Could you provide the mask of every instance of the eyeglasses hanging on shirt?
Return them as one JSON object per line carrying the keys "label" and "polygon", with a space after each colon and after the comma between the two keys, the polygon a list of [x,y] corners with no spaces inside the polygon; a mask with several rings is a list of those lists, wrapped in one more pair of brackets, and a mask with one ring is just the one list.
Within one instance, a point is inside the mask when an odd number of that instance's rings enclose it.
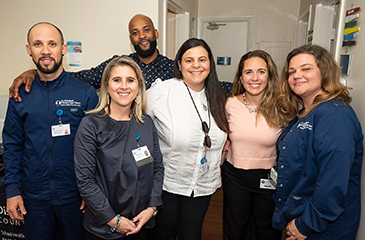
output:
{"label": "eyeglasses hanging on shirt", "polygon": [[203,144],[206,148],[207,149],[211,148],[211,140],[209,136],[210,124],[211,124],[210,119],[210,110],[208,105],[207,109],[208,107],[208,111],[209,127],[208,124],[204,121],[203,121],[197,108],[190,91],[188,86],[187,86],[185,82],[184,83],[188,91],[190,97],[198,115],[201,122],[202,130],[203,131],[205,135]]}

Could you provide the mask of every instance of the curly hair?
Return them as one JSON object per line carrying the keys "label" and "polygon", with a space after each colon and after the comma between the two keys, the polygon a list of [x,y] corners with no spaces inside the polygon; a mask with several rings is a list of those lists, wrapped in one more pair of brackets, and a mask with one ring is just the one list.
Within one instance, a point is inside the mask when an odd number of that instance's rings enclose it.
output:
{"label": "curly hair", "polygon": [[[291,51],[287,56],[285,64],[282,73],[280,84],[280,88],[281,92],[278,101],[278,103],[286,114],[287,120],[290,120],[297,116],[301,118],[305,116],[315,109],[320,103],[336,98],[341,100],[348,104],[350,103],[352,99],[349,94],[349,89],[352,89],[340,83],[340,78],[341,74],[339,66],[331,54],[324,48],[317,45],[304,45]],[[292,58],[300,54],[310,54],[314,57],[321,74],[321,85],[324,93],[316,96],[309,108],[304,110],[302,113],[298,114],[298,112],[303,106],[303,100],[291,90],[288,82],[289,74],[289,65]]]}

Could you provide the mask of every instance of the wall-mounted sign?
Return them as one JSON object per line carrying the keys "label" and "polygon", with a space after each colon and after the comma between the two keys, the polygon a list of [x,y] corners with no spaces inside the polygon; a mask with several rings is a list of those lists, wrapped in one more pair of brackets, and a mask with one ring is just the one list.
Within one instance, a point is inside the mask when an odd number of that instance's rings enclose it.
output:
{"label": "wall-mounted sign", "polygon": [[313,29],[312,29],[308,31],[307,40],[307,45],[312,45],[313,41]]}
{"label": "wall-mounted sign", "polygon": [[231,57],[217,57],[217,65],[231,65]]}
{"label": "wall-mounted sign", "polygon": [[354,33],[359,31],[360,29],[360,27],[357,27],[353,28],[348,28],[344,30],[344,34],[346,34],[344,35]]}
{"label": "wall-mounted sign", "polygon": [[350,34],[344,35],[343,40],[344,41],[349,40],[355,37],[355,33]]}
{"label": "wall-mounted sign", "polygon": [[82,67],[82,45],[81,41],[67,41],[67,47],[68,59],[68,63],[70,67]]}
{"label": "wall-mounted sign", "polygon": [[344,41],[342,45],[343,47],[346,46],[350,46],[348,47],[355,45],[356,45],[356,40],[352,40],[348,41]]}
{"label": "wall-mounted sign", "polygon": [[356,14],[350,15],[346,17],[345,18],[345,23],[347,23],[356,19],[359,18],[360,14],[358,13]]}
{"label": "wall-mounted sign", "polygon": [[353,8],[352,6],[352,8],[347,11],[346,10],[345,24],[345,28],[343,32],[344,36],[343,35],[343,40],[342,47],[346,47],[346,53],[349,47],[356,45],[355,33],[359,31],[360,31],[360,27],[356,26],[358,25],[358,21],[355,19],[359,18],[360,14],[359,12],[361,8],[359,7]]}
{"label": "wall-mounted sign", "polygon": [[360,11],[361,8],[359,7],[355,7],[357,8],[353,8],[347,11],[346,12],[346,16],[352,15],[353,14],[359,11]]}
{"label": "wall-mounted sign", "polygon": [[349,75],[349,68],[351,57],[351,55],[347,54],[341,54],[340,58],[340,62],[341,72],[343,75]]}
{"label": "wall-mounted sign", "polygon": [[357,20],[353,21],[352,21],[345,24],[345,28],[349,28],[354,26],[357,25]]}

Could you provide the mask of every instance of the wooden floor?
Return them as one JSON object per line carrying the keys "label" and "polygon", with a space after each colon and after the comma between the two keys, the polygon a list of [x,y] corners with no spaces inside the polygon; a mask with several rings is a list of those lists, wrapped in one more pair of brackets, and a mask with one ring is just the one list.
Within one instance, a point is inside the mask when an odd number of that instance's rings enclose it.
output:
{"label": "wooden floor", "polygon": [[202,234],[202,240],[222,240],[223,238],[223,225],[222,221],[223,209],[223,189],[219,188],[213,195],[207,212],[205,218],[203,225]]}
{"label": "wooden floor", "polygon": [[[202,240],[223,240],[223,225],[222,221],[223,209],[223,189],[219,188],[213,195],[211,199],[210,205],[207,212],[203,225],[202,234]],[[283,239],[285,239],[285,232],[283,232],[282,240]]]}

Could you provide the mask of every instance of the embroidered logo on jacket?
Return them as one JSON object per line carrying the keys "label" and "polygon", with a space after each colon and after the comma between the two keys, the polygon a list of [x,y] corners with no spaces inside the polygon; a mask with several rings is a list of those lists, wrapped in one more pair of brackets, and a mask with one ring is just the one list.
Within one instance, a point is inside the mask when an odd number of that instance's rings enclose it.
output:
{"label": "embroidered logo on jacket", "polygon": [[293,194],[293,200],[299,201],[303,198],[299,196],[294,196]]}
{"label": "embroidered logo on jacket", "polygon": [[299,128],[303,130],[305,129],[312,130],[312,125],[309,124],[309,122],[302,122],[298,124],[297,128]]}
{"label": "embroidered logo on jacket", "polygon": [[66,106],[73,107],[79,107],[81,106],[81,102],[75,101],[76,100],[71,100],[61,99],[63,100],[58,100],[54,103],[57,105],[57,101],[60,107]]}

